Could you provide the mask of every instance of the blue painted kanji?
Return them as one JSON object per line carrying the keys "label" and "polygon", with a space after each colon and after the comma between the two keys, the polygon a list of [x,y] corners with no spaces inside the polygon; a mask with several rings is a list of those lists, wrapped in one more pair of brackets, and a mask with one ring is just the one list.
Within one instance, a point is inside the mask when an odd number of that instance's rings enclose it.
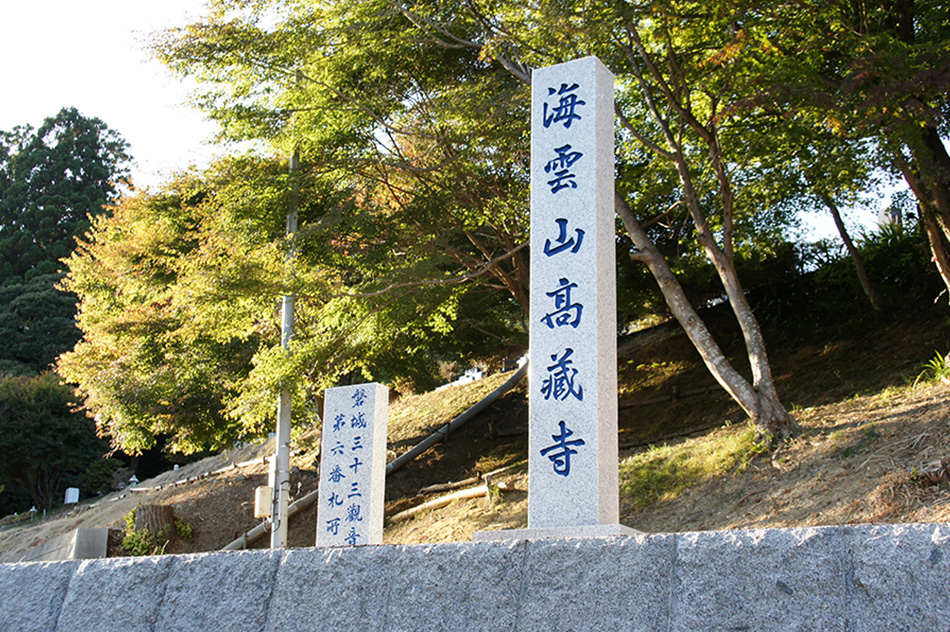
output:
{"label": "blue painted kanji", "polygon": [[581,439],[567,440],[575,433],[566,427],[566,422],[562,420],[559,424],[560,433],[552,436],[554,444],[541,450],[540,454],[547,457],[553,462],[553,466],[555,473],[566,477],[570,475],[571,464],[570,460],[571,456],[579,452],[573,447],[585,445],[585,441]]}
{"label": "blue painted kanji", "polygon": [[578,371],[570,366],[573,362],[570,358],[575,351],[571,348],[566,348],[559,358],[558,353],[550,356],[554,364],[545,368],[549,374],[542,382],[541,392],[546,400],[553,398],[562,401],[573,395],[578,401],[583,401],[583,387],[574,383]]}
{"label": "blue painted kanji", "polygon": [[551,192],[555,194],[564,189],[571,188],[576,189],[578,185],[576,181],[576,174],[570,171],[570,167],[584,155],[580,152],[572,151],[572,145],[567,144],[554,149],[556,157],[548,162],[544,168],[545,172],[555,175],[554,179],[547,182],[551,188]]}
{"label": "blue painted kanji", "polygon": [[568,250],[573,253],[577,253],[581,246],[585,232],[579,228],[575,228],[575,235],[568,239],[567,236],[567,229],[568,219],[564,218],[558,218],[554,221],[558,224],[559,233],[552,245],[551,239],[546,239],[544,244],[543,251],[546,256],[550,257]]}
{"label": "blue painted kanji", "polygon": [[552,328],[568,325],[576,329],[580,323],[584,308],[584,304],[572,302],[571,292],[578,287],[576,283],[572,283],[566,278],[560,278],[558,287],[545,295],[553,298],[555,310],[543,316],[540,321]]}
{"label": "blue painted kanji", "polygon": [[559,100],[550,110],[547,101],[543,105],[543,125],[546,129],[553,123],[563,123],[565,128],[569,128],[574,120],[579,120],[583,118],[575,112],[576,108],[582,105],[586,105],[585,101],[579,100],[574,92],[580,87],[575,83],[570,85],[562,83],[558,89],[548,87],[548,96],[557,94]]}

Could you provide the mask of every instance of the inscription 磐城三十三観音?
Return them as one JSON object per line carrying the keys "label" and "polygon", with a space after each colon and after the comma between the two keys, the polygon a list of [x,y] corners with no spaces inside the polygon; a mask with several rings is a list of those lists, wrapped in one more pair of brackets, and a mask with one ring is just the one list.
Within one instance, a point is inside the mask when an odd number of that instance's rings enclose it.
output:
{"label": "inscription \u78d0\u57ce\u4e09\u5341\u4e09\u89b3\u97f3", "polygon": [[319,495],[327,500],[318,503],[317,546],[344,546],[360,544],[381,544],[384,491],[386,431],[388,408],[388,389],[379,383],[333,388],[325,391],[325,406],[324,419],[334,420],[323,428],[323,451]]}

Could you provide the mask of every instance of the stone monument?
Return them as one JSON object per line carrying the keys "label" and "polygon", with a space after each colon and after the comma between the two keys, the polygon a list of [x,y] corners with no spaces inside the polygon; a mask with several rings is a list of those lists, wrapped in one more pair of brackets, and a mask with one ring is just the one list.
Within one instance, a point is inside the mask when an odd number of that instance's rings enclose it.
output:
{"label": "stone monument", "polygon": [[323,421],[316,544],[319,547],[374,545],[382,544],[388,411],[388,388],[378,382],[326,389]]}
{"label": "stone monument", "polygon": [[636,532],[619,525],[618,477],[614,175],[614,121],[613,76],[595,56],[535,70],[532,77],[531,200],[531,263],[529,409],[529,498],[527,531],[477,532],[475,540],[526,537],[547,537],[627,534]]}

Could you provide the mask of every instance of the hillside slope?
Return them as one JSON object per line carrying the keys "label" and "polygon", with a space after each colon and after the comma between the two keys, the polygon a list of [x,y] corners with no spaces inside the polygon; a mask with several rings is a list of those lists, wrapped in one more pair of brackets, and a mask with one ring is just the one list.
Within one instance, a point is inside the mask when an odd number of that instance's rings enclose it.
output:
{"label": "hillside slope", "polygon": [[[772,360],[781,394],[803,427],[803,434],[772,455],[754,449],[742,412],[716,387],[682,333],[672,326],[620,341],[620,371],[621,522],[643,531],[658,532],[876,522],[950,522],[950,492],[946,485],[921,487],[917,470],[950,455],[950,386],[936,381],[911,384],[937,349],[948,348],[950,327],[939,309],[931,308],[823,344],[772,346]],[[387,480],[387,516],[439,495],[419,493],[422,488],[500,470],[492,483],[505,482],[507,491],[487,497],[460,501],[387,526],[383,540],[393,543],[468,540],[475,530],[525,527],[527,500],[527,420],[524,381],[468,425]],[[120,526],[122,517],[139,503],[172,504],[177,514],[193,527],[194,538],[171,543],[165,552],[217,550],[259,522],[248,515],[255,486],[266,484],[264,457],[272,451],[271,445],[249,446],[140,483],[140,487],[153,487],[251,459],[254,463],[221,471],[192,483],[149,492],[118,492],[73,517],[61,516],[0,532],[0,562],[21,560],[38,542],[80,526]],[[390,406],[389,459],[400,454],[495,388],[508,375],[497,375],[475,383],[402,399]],[[292,476],[292,498],[298,498],[317,488],[317,432],[300,436]],[[315,505],[291,521],[289,546],[313,546],[316,526]],[[694,468],[695,459],[730,445],[740,446],[706,470]],[[727,318],[713,324],[734,353],[741,340]]]}

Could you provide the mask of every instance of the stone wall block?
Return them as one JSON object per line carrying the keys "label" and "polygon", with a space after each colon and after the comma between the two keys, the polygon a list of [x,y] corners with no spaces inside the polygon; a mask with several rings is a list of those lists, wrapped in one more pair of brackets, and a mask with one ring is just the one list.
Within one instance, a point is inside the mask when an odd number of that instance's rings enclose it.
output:
{"label": "stone wall block", "polygon": [[166,588],[155,632],[191,632],[209,630],[227,630],[231,632],[258,632],[264,628],[275,577],[283,552],[274,550],[264,550],[180,556],[166,581]]}
{"label": "stone wall block", "polygon": [[527,544],[524,540],[492,543],[461,543],[434,545],[405,545],[396,548],[390,571],[391,590],[386,625],[387,632],[410,632],[458,630],[469,632],[501,632],[514,630]]}
{"label": "stone wall block", "polygon": [[70,580],[80,562],[52,563],[37,562],[21,564],[0,564],[0,629],[9,632],[52,632],[55,628],[62,604],[65,598]]}
{"label": "stone wall block", "polygon": [[845,575],[842,534],[839,527],[690,533],[677,535],[676,583],[673,593],[671,631],[720,631],[732,630],[824,632],[844,630],[844,597]]}
{"label": "stone wall block", "polygon": [[56,628],[57,632],[153,632],[163,603],[166,579],[177,557],[152,556],[136,558],[114,558],[81,562],[71,580]]}
{"label": "stone wall block", "polygon": [[662,535],[584,539],[544,540],[531,541],[528,549],[518,626],[519,631],[557,630],[561,632],[589,630],[634,631],[666,631],[669,618],[668,606],[670,596],[674,550],[674,535]]}
{"label": "stone wall block", "polygon": [[950,524],[913,524],[908,525],[873,525],[853,527],[846,536],[852,567],[847,588],[849,597],[848,612],[849,632],[889,630],[940,632],[950,632]]}
{"label": "stone wall block", "polygon": [[390,567],[395,548],[390,546],[362,546],[358,547],[289,550],[285,555],[278,570],[265,631],[271,632],[323,632],[350,631],[371,632],[383,630],[386,606],[390,590]]}

